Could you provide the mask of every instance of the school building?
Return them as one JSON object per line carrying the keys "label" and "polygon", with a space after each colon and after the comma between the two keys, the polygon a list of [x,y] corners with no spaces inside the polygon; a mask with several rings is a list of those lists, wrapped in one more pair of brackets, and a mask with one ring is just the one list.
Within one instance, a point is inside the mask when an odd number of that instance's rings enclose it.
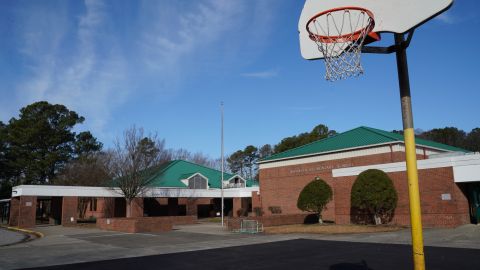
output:
{"label": "school building", "polygon": [[[76,223],[93,221],[107,223],[104,227],[115,221],[117,227],[121,227],[130,221],[132,226],[144,226],[138,223],[151,224],[147,226],[162,226],[166,222],[171,225],[189,223],[195,223],[197,218],[218,216],[220,212],[222,195],[221,182],[222,176],[220,171],[183,160],[175,160],[164,164],[157,168],[149,181],[149,185],[140,197],[134,199],[130,207],[131,214],[129,219],[120,219],[126,217],[126,202],[119,188],[74,186],[34,185],[21,185],[13,188],[10,204],[10,214],[9,225],[28,228],[43,224],[54,224],[71,225]],[[252,212],[251,198],[252,192],[258,191],[258,184],[252,180],[243,178],[239,175],[224,173],[223,191],[225,215],[238,215],[239,208]],[[155,228],[143,228],[143,231],[155,231]],[[135,231],[135,228],[123,228],[124,231]],[[121,230],[122,228],[110,228]]]}
{"label": "school building", "polygon": [[[398,195],[398,203],[390,223],[409,226],[410,222],[408,193],[403,135],[367,127],[359,127],[349,131],[259,160],[259,184],[235,174],[224,173],[223,194],[225,201],[225,215],[233,217],[231,224],[238,215],[248,215],[248,219],[256,219],[266,226],[273,225],[302,223],[306,215],[296,207],[299,192],[310,182],[318,177],[324,180],[332,187],[333,197],[323,214],[323,219],[332,221],[338,224],[349,224],[355,220],[355,212],[350,205],[350,194],[353,183],[359,174],[368,169],[378,169],[384,171],[392,180]],[[158,168],[151,181],[151,185],[141,197],[135,199],[131,206],[131,218],[126,219],[126,202],[118,188],[71,186],[25,185],[13,187],[9,222],[11,226],[30,227],[40,224],[60,224],[67,225],[94,218],[100,228],[134,232],[141,231],[167,230],[176,224],[195,223],[197,218],[217,216],[221,208],[221,172],[182,160],[170,161]],[[427,227],[452,227],[470,223],[478,223],[480,219],[480,154],[469,152],[463,149],[417,138],[416,144],[423,225]],[[79,205],[86,202],[85,212],[79,214]]]}
{"label": "school building", "polygon": [[[359,127],[349,131],[265,158],[259,162],[260,186],[259,203],[263,209],[275,209],[283,215],[290,215],[302,213],[296,206],[300,191],[309,183],[318,177],[324,180],[333,188],[333,199],[327,206],[322,218],[340,224],[347,224],[353,221],[353,211],[350,205],[350,192],[356,177],[362,172],[368,169],[378,169],[386,172],[392,180],[398,195],[398,203],[391,223],[402,225],[410,225],[408,192],[403,135],[367,127]],[[416,138],[422,217],[424,227],[451,227],[478,221],[480,213],[480,153],[470,153],[466,150],[430,141]],[[276,215],[271,211],[265,210],[265,215]]]}

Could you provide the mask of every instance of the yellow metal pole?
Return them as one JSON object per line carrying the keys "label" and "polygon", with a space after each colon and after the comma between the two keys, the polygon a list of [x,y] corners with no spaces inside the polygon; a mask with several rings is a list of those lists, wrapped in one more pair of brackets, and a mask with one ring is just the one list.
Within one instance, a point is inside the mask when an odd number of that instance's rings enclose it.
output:
{"label": "yellow metal pole", "polygon": [[420,198],[418,176],[415,141],[411,100],[409,81],[407,60],[403,34],[395,34],[396,54],[400,90],[402,114],[406,159],[408,183],[411,227],[412,243],[414,267],[415,270],[425,270],[425,265],[423,242],[423,238],[421,217]]}

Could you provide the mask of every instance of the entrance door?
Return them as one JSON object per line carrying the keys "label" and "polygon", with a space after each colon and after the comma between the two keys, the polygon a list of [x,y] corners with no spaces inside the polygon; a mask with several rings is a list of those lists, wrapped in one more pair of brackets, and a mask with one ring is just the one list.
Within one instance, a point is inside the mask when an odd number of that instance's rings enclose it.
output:
{"label": "entrance door", "polygon": [[37,225],[44,224],[50,224],[51,222],[51,198],[40,198],[38,199],[37,200],[36,219],[36,223]]}
{"label": "entrance door", "polygon": [[472,223],[476,224],[480,224],[480,183],[469,183],[468,186],[468,191],[470,211],[470,215]]}

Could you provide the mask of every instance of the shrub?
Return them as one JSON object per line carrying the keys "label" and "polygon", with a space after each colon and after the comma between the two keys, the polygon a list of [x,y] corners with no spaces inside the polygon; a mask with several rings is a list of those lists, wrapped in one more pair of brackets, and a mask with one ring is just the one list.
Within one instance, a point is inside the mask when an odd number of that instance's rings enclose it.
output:
{"label": "shrub", "polygon": [[361,212],[366,212],[368,215],[373,216],[374,223],[377,225],[382,223],[382,217],[387,218],[391,216],[397,204],[397,194],[392,181],[384,171],[374,169],[370,169],[361,173],[354,182],[351,192],[351,206],[358,209]]}
{"label": "shrub", "polygon": [[269,206],[268,208],[272,214],[281,214],[282,212],[281,207],[279,206]]}
{"label": "shrub", "polygon": [[254,209],[253,209],[255,213],[255,215],[259,217],[262,216],[263,216],[264,212],[262,208],[260,207],[254,207]]}
{"label": "shrub", "polygon": [[331,201],[333,192],[330,186],[323,180],[319,178],[317,178],[311,182],[304,187],[300,194],[297,202],[297,206],[300,210],[314,213],[317,215],[319,223],[322,223],[322,218],[321,214],[327,204]]}

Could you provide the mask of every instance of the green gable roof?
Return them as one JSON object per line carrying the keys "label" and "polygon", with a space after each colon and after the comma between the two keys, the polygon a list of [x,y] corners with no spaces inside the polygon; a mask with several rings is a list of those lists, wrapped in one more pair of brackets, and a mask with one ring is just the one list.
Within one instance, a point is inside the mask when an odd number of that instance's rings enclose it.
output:
{"label": "green gable roof", "polygon": [[[351,148],[365,147],[370,145],[394,143],[399,142],[403,142],[403,136],[404,135],[363,126],[336,135],[331,137],[320,140],[295,148],[264,158],[260,162],[280,159],[291,158],[299,156],[308,155],[319,154],[327,152],[338,151]],[[450,152],[469,152],[463,149],[427,140],[416,138],[416,145],[434,148]]]}
{"label": "green gable roof", "polygon": [[[208,179],[209,188],[221,188],[220,184],[221,180],[221,172],[215,169],[182,160],[174,160],[161,165],[160,167],[153,169],[156,171],[152,177],[150,182],[150,186],[157,187],[187,187],[181,180],[186,179],[197,173],[200,173]],[[224,179],[225,181],[233,177],[235,174],[224,173]],[[252,186],[253,182],[252,180],[247,179],[247,187]]]}

